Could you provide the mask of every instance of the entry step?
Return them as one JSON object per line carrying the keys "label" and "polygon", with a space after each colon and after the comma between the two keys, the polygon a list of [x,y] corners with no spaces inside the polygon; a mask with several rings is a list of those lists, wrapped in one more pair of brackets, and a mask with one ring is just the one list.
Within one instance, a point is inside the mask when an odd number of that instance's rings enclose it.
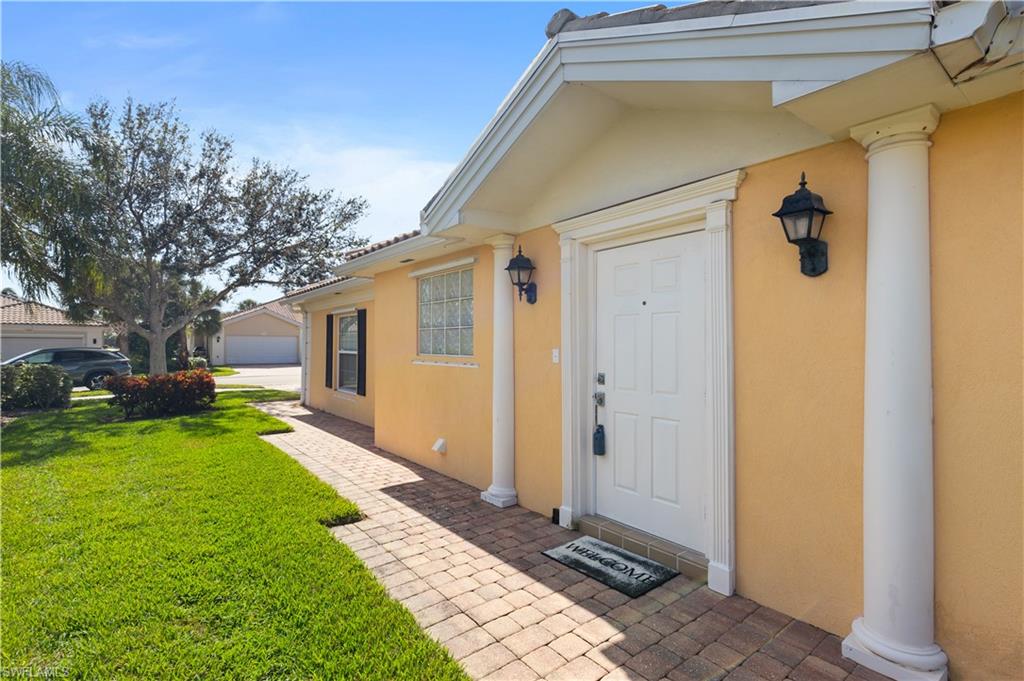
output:
{"label": "entry step", "polygon": [[590,515],[581,517],[578,522],[580,532],[655,561],[673,569],[691,578],[703,581],[707,581],[707,559],[702,553],[600,516]]}

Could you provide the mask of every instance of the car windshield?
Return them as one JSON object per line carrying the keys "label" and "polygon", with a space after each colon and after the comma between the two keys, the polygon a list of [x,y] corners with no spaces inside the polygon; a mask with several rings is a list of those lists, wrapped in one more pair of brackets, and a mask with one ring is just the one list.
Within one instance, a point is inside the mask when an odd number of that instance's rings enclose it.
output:
{"label": "car windshield", "polygon": [[53,351],[30,351],[16,356],[4,361],[3,364],[11,364],[16,362],[33,363],[53,363]]}

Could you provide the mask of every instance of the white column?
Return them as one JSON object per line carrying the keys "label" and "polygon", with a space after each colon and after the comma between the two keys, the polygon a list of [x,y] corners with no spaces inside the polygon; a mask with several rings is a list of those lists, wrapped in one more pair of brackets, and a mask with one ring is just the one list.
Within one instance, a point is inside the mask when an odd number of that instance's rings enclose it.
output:
{"label": "white column", "polygon": [[310,339],[310,315],[308,311],[302,310],[302,325],[300,328],[300,352],[301,372],[300,376],[301,386],[301,404],[308,405],[308,378],[310,363],[309,351]]}
{"label": "white column", "polygon": [[868,221],[865,346],[863,505],[864,615],[853,622],[853,631],[843,642],[843,655],[892,679],[947,679],[947,658],[934,638],[934,544],[929,214],[928,137],[938,124],[939,113],[930,105],[854,127],[850,134],[868,149]]}
{"label": "white column", "polygon": [[734,473],[733,363],[731,241],[731,205],[729,201],[717,201],[707,207],[705,230],[707,242],[705,287],[706,327],[706,432],[708,452],[709,497],[707,501],[710,512],[708,523],[708,585],[711,590],[730,596],[735,590]]}
{"label": "white column", "polygon": [[516,505],[514,443],[514,375],[513,320],[514,289],[504,268],[512,257],[513,236],[502,234],[490,238],[485,241],[493,247],[493,297],[492,412],[492,485],[480,495],[484,501],[499,507]]}

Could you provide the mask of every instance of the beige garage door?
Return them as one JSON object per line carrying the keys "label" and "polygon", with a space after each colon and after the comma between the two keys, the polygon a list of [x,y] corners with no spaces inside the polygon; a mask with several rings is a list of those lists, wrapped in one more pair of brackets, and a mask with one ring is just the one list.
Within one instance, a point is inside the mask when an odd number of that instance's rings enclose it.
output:
{"label": "beige garage door", "polygon": [[5,334],[0,337],[0,355],[3,360],[37,349],[43,348],[82,347],[86,345],[84,335],[64,336],[10,336]]}

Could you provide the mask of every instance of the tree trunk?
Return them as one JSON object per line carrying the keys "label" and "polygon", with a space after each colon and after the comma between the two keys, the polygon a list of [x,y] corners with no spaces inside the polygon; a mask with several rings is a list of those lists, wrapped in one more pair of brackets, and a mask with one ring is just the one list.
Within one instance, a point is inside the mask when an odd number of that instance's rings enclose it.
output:
{"label": "tree trunk", "polygon": [[178,352],[177,357],[179,364],[179,368],[186,371],[189,367],[188,363],[189,357],[188,341],[185,327],[183,327],[176,332],[178,340]]}
{"label": "tree trunk", "polygon": [[153,335],[146,338],[149,345],[149,375],[157,375],[167,373],[166,345],[167,336]]}
{"label": "tree trunk", "polygon": [[130,350],[129,343],[129,332],[125,331],[117,334],[117,343],[119,351],[126,356],[128,356]]}

